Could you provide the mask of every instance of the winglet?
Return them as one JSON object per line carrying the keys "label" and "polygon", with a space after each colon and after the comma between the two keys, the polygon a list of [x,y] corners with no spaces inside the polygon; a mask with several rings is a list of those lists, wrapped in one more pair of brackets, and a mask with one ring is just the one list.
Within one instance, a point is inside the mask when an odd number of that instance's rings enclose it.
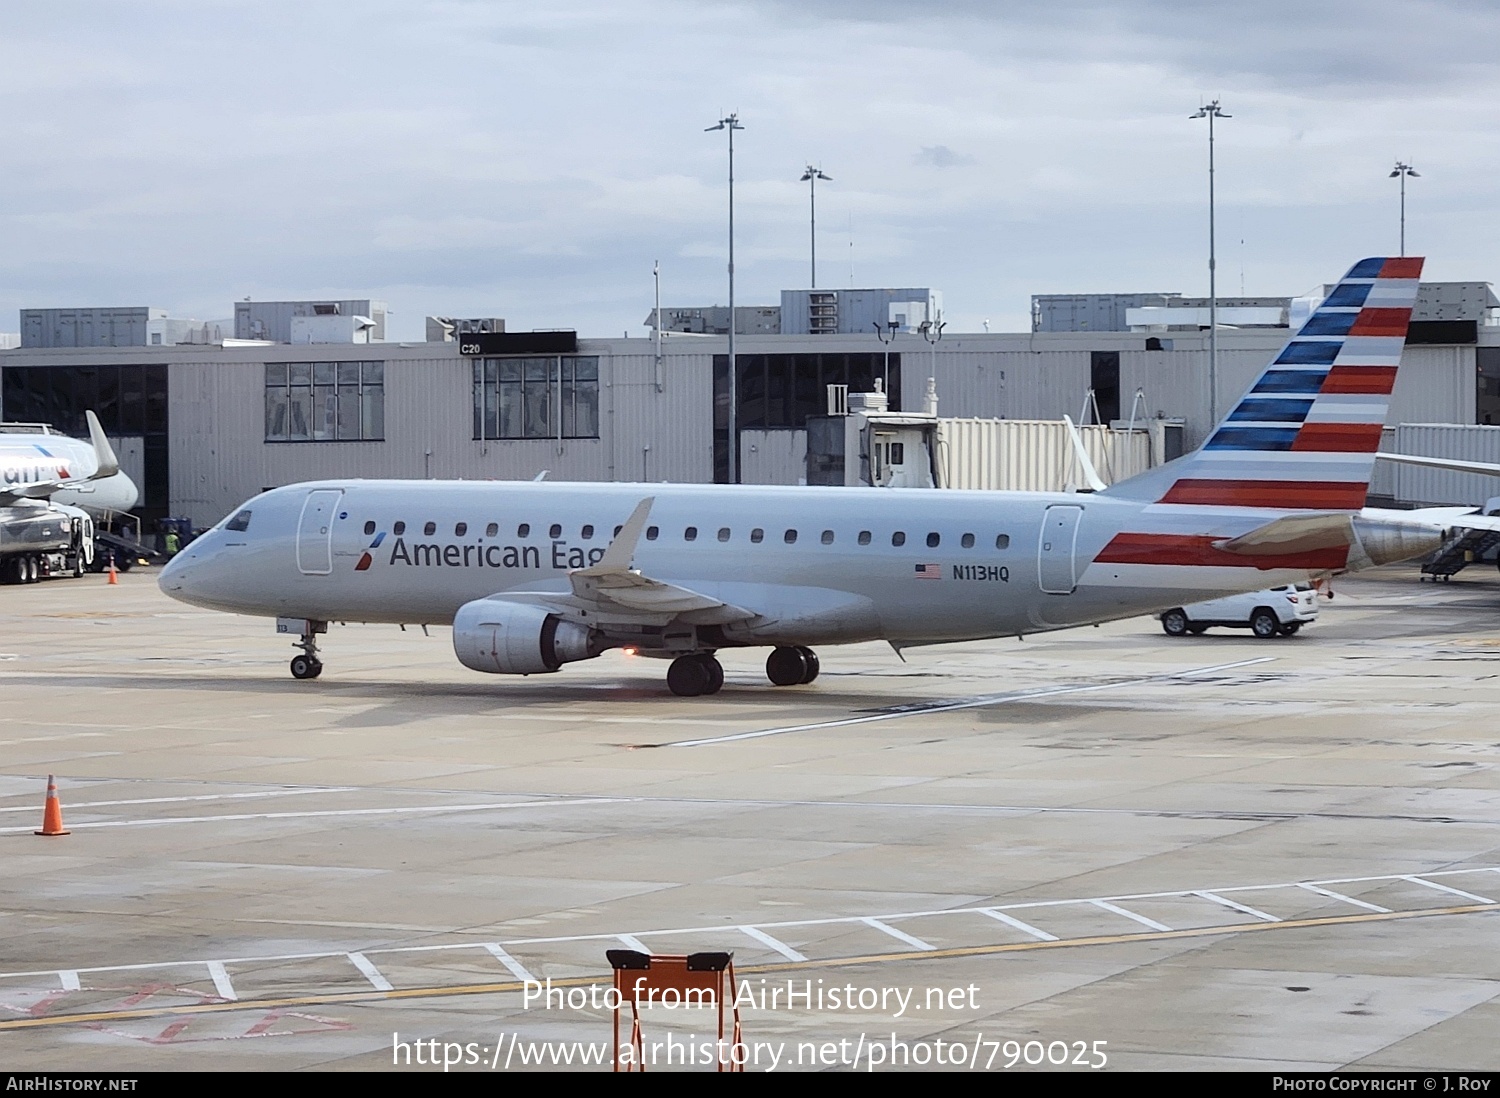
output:
{"label": "winglet", "polygon": [[1076,427],[1066,413],[1063,417],[1075,454],[1081,468],[1084,480],[1093,492],[1102,492],[1107,487],[1098,474],[1084,447],[1082,439]]}
{"label": "winglet", "polygon": [[626,571],[630,569],[637,544],[647,521],[655,497],[647,497],[640,502],[615,536],[598,563],[575,573],[587,576]]}
{"label": "winglet", "polygon": [[85,414],[89,429],[90,437],[95,452],[97,463],[96,470],[89,479],[103,479],[113,476],[119,472],[119,465],[117,457],[110,444],[95,413],[88,409]]}

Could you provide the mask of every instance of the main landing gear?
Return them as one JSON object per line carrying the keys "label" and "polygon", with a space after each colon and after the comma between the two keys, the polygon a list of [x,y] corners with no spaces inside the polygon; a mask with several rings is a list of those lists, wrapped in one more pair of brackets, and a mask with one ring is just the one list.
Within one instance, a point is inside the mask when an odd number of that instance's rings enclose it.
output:
{"label": "main landing gear", "polygon": [[695,653],[675,658],[669,668],[666,681],[673,694],[684,697],[715,694],[722,688],[724,680],[723,667],[711,653]]}
{"label": "main landing gear", "polygon": [[772,684],[779,686],[801,685],[813,682],[818,676],[820,669],[819,659],[812,649],[805,647],[776,647],[767,659],[766,674]]}

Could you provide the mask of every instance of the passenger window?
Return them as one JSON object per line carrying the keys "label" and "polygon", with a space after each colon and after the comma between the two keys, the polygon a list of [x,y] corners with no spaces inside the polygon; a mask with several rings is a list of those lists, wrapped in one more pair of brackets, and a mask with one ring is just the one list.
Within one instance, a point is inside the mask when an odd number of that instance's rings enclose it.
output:
{"label": "passenger window", "polygon": [[423,532],[425,536],[431,536],[435,534],[436,528],[435,522],[429,521],[424,526]]}
{"label": "passenger window", "polygon": [[835,537],[834,532],[830,530],[826,530],[822,532],[821,538],[822,544],[828,545],[834,543]]}
{"label": "passenger window", "polygon": [[1010,540],[1008,535],[1004,534],[1001,534],[996,536],[995,545],[997,549],[1004,549],[1008,548]]}
{"label": "passenger window", "polygon": [[759,528],[755,528],[751,530],[750,541],[753,543],[758,544],[763,541],[764,533],[763,529]]}
{"label": "passenger window", "polygon": [[646,529],[646,539],[653,541],[657,539],[659,532],[659,528],[656,526],[651,526]]}
{"label": "passenger window", "polygon": [[581,532],[581,538],[584,540],[592,540],[594,533],[594,527],[591,525],[583,525]]}
{"label": "passenger window", "polygon": [[971,533],[962,534],[961,543],[962,548],[972,548],[975,543],[975,536]]}
{"label": "passenger window", "polygon": [[728,542],[731,537],[731,529],[726,527],[719,529],[717,537],[720,542]]}
{"label": "passenger window", "polygon": [[[243,532],[247,530],[252,514],[251,510],[243,510],[234,516],[226,525],[226,531]],[[373,523],[368,524],[373,527]]]}
{"label": "passenger window", "polygon": [[926,541],[927,547],[937,547],[940,543],[940,535],[935,532],[930,532],[927,536]]}
{"label": "passenger window", "polygon": [[[365,522],[364,527],[364,534],[367,536],[374,534],[376,528],[376,524],[373,520]],[[235,521],[238,521],[239,517],[237,515]],[[231,526],[230,529],[234,529],[236,527]]]}
{"label": "passenger window", "polygon": [[696,540],[697,534],[698,532],[696,527],[690,526],[684,529],[684,540],[690,542]]}
{"label": "passenger window", "polygon": [[798,535],[797,531],[794,529],[787,529],[784,534],[784,542],[789,545],[796,542]]}
{"label": "passenger window", "polygon": [[530,531],[530,526],[526,523],[521,523],[517,529],[517,538],[524,538],[529,537]]}
{"label": "passenger window", "polygon": [[498,524],[492,522],[487,525],[485,533],[485,536],[492,538],[498,536]]}
{"label": "passenger window", "polygon": [[859,545],[869,545],[872,537],[871,532],[867,530],[863,530],[859,532],[857,540]]}
{"label": "passenger window", "polygon": [[561,528],[560,524],[553,523],[549,529],[549,537],[554,539],[560,537],[562,528]]}
{"label": "passenger window", "polygon": [[461,522],[456,524],[454,532],[456,537],[462,537],[466,535],[467,531],[467,524]]}
{"label": "passenger window", "polygon": [[403,535],[406,527],[404,521],[397,521],[393,527],[393,531],[394,535],[399,536]]}
{"label": "passenger window", "polygon": [[898,531],[892,534],[891,542],[892,546],[897,547],[903,546],[907,537],[904,532]]}

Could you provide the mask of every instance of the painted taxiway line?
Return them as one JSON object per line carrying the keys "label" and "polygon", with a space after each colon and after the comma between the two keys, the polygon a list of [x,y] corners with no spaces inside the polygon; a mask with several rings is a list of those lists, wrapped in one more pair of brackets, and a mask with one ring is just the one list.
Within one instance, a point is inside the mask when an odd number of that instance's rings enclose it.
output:
{"label": "painted taxiway line", "polygon": [[[806,960],[805,956],[770,934],[769,930],[869,926],[928,949],[920,939],[891,931],[893,922],[979,914],[997,920],[1041,940],[1058,940],[1055,936],[1016,917],[1012,912],[1042,912],[1046,909],[1096,908],[1140,922],[1142,918],[1120,907],[1140,901],[1199,899],[1218,908],[1229,908],[1269,923],[1280,924],[1289,921],[1226,898],[1225,894],[1303,890],[1374,913],[1392,914],[1391,910],[1331,890],[1324,885],[1410,882],[1410,875],[1393,874],[1296,882],[1224,886],[1220,888],[1019,901],[970,907],[947,908],[742,924],[733,927],[791,960]],[[500,954],[508,947],[522,953],[529,947],[563,944],[622,942],[633,950],[650,953],[644,938],[679,938],[706,934],[723,935],[726,925],[709,925],[490,940],[390,946],[367,945],[355,950],[362,955],[430,954],[483,949],[511,967]],[[195,968],[213,964],[238,967],[350,957],[348,949],[269,955],[185,959],[104,966],[0,972],[0,980],[56,976],[67,990],[83,975],[95,976],[169,968]],[[1500,874],[1500,865],[1426,871],[1422,878]],[[1474,894],[1446,888],[1442,890],[1478,900],[1497,911],[1500,906]],[[1176,929],[1150,920],[1144,924],[1165,932]]]}
{"label": "painted taxiway line", "polygon": [[1006,703],[1165,682],[1271,662],[1277,658],[1267,656],[1229,663],[1099,683],[1044,686],[999,694],[986,695],[949,702],[920,703],[829,721],[756,730],[720,736],[677,741],[645,746],[691,748],[802,732],[822,730],[986,707]]}
{"label": "painted taxiway line", "polygon": [[[149,804],[180,803],[192,803],[224,800],[269,798],[273,797],[354,792],[362,791],[357,787],[303,787],[265,791],[131,799],[93,802],[67,802],[67,810]],[[33,804],[0,807],[0,813],[17,812],[35,812],[37,807]]]}
{"label": "painted taxiway line", "polygon": [[[1497,911],[1496,905],[1468,905],[1443,908],[1311,918],[1270,923],[1259,922],[1197,928],[973,946],[867,954],[844,957],[735,966],[738,974],[746,976],[908,961],[928,961],[1034,952],[1044,950],[1232,936],[1259,932],[1344,926]],[[76,1013],[61,1015],[19,1018],[0,1021],[0,1031],[49,1028],[161,1017],[177,1017],[251,1010],[272,1010],[307,1006],[385,1002],[520,992],[526,988],[522,981],[514,981],[362,991],[230,1001],[194,1005]],[[552,979],[553,988],[586,987],[611,981],[612,975],[603,973],[593,976]]]}
{"label": "painted taxiway line", "polygon": [[[629,803],[633,798],[581,798],[577,799],[475,804],[353,809],[231,814],[185,817],[174,817],[70,823],[70,829],[76,831],[81,829],[189,824],[202,824],[243,821],[423,814],[462,813],[548,807]],[[0,834],[25,833],[35,830],[30,826],[0,828]]]}

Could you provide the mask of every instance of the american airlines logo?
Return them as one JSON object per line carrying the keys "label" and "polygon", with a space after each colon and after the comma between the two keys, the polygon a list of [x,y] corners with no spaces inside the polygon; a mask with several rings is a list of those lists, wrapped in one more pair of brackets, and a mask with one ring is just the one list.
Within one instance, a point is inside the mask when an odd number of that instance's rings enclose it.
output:
{"label": "american airlines logo", "polygon": [[[474,543],[408,543],[398,535],[391,545],[387,566],[512,569],[540,570],[544,567],[541,547],[492,544],[480,540]],[[604,556],[605,548],[573,546],[562,540],[552,540],[550,544],[548,561],[552,569],[562,571],[584,568],[597,563]],[[374,554],[386,538],[386,531],[381,531],[376,535],[355,566],[355,571],[368,571],[374,562]]]}
{"label": "american airlines logo", "polygon": [[386,531],[380,531],[376,536],[355,566],[356,571],[367,571],[373,562],[373,551],[379,547],[386,535]]}
{"label": "american airlines logo", "polygon": [[38,483],[55,480],[68,480],[71,475],[66,463],[60,462],[54,465],[45,465],[41,463],[30,463],[5,466],[0,474],[0,481],[7,485]]}

